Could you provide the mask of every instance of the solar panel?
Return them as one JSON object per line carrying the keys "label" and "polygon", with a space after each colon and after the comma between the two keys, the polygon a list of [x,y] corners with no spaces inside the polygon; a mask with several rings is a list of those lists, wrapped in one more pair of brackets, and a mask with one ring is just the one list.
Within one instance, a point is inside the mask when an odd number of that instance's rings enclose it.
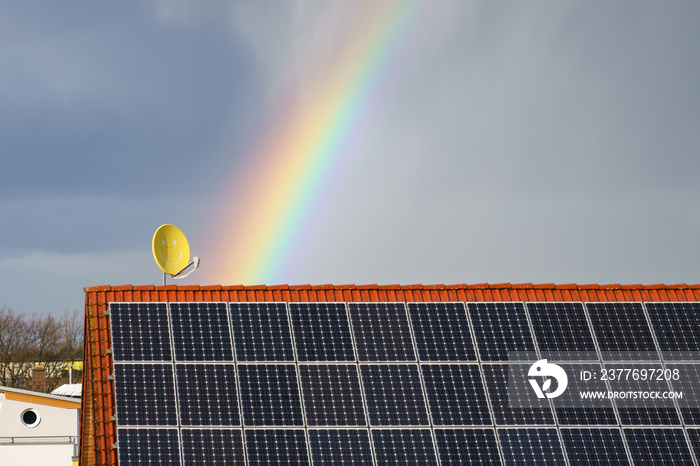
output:
{"label": "solar panel", "polygon": [[174,426],[178,425],[172,365],[164,364],[114,364],[116,413],[120,426],[145,426],[149,425],[168,426]]}
{"label": "solar panel", "polygon": [[314,429],[308,431],[309,439],[309,443],[313,464],[345,464],[372,465],[373,463],[369,434],[368,430],[346,430],[342,429],[326,430]]}
{"label": "solar panel", "polygon": [[[599,379],[603,366],[598,363],[559,363],[558,365],[569,374],[567,389],[563,394],[550,400],[554,407],[558,423],[562,425],[617,425],[618,423],[611,399],[580,399],[580,393],[586,391],[608,392],[605,381]],[[581,373],[590,373],[590,380],[583,380]]]}
{"label": "solar panel", "polygon": [[220,465],[245,464],[245,456],[242,433],[241,429],[182,429],[182,443],[183,463],[186,465],[199,465],[203,464],[212,465]]}
{"label": "solar panel", "polygon": [[694,452],[696,459],[700,459],[700,429],[687,429],[687,433],[692,451]]}
{"label": "solar panel", "polygon": [[173,337],[173,344],[175,351],[175,359],[179,361],[233,361],[233,357],[226,303],[206,303],[171,303],[170,309]]}
{"label": "solar panel", "polygon": [[691,363],[676,364],[666,364],[665,369],[666,375],[670,376],[670,384],[673,391],[683,393],[683,397],[676,399],[683,421],[687,425],[700,425],[700,362],[689,364]]}
{"label": "solar panel", "polygon": [[348,305],[357,351],[357,356],[360,361],[415,361],[416,357],[414,352],[407,314],[403,303],[349,303]]}
{"label": "solar panel", "polygon": [[582,303],[574,302],[563,302],[559,303],[547,302],[539,302],[535,303],[527,303],[527,310],[529,314],[541,358],[552,360],[571,360],[582,361],[599,359],[596,353],[596,349]]}
{"label": "solar panel", "polygon": [[620,430],[617,428],[612,429],[562,429],[561,434],[570,466],[579,465],[598,465],[603,466],[612,464],[621,465],[626,465],[630,464],[627,455]]}
{"label": "solar panel", "polygon": [[481,302],[467,304],[481,361],[508,361],[513,354],[517,353],[527,360],[536,361],[534,341],[529,326],[523,303],[515,302]]}
{"label": "solar panel", "polygon": [[231,326],[233,333],[237,361],[294,361],[294,357],[290,330],[285,303],[230,303]]}
{"label": "solar panel", "polygon": [[171,359],[171,345],[166,303],[110,303],[110,309],[113,355],[114,361],[166,361]]}
{"label": "solar panel", "polygon": [[[525,364],[513,364],[509,365],[499,364],[484,364],[482,368],[484,381],[491,405],[496,425],[538,425],[555,424],[551,406],[548,399],[540,399],[534,396],[527,385],[527,373],[530,366]],[[523,384],[524,389],[516,390],[509,386],[509,379],[518,380]]]}
{"label": "solar panel", "polygon": [[497,440],[493,429],[435,429],[435,439],[441,464],[444,466],[451,465],[468,465],[501,464]]}
{"label": "solar panel", "polygon": [[356,365],[300,365],[299,370],[307,424],[311,426],[358,426],[367,425],[362,399],[361,389]]}
{"label": "solar panel", "polygon": [[355,361],[347,312],[343,303],[290,303],[289,307],[296,347],[298,361]]}
{"label": "solar panel", "polygon": [[585,303],[588,311],[599,347],[605,360],[659,360],[651,331],[646,319],[641,302],[607,302],[605,303]]}
{"label": "solar panel", "polygon": [[660,465],[677,465],[694,464],[693,459],[689,447],[682,429],[667,429],[639,428],[637,429],[624,429],[624,435],[628,444],[632,461],[638,463]]}
{"label": "solar panel", "polygon": [[240,420],[236,385],[235,366],[231,364],[226,365],[220,364],[203,365],[185,364],[177,364],[176,369],[177,389],[181,424],[185,426],[231,426],[240,425]]}
{"label": "solar panel", "polygon": [[180,464],[180,447],[177,429],[118,429],[117,438],[119,449],[119,464],[124,465],[175,465]]}
{"label": "solar panel", "polygon": [[536,464],[547,464],[566,465],[566,463],[556,429],[498,429],[498,434],[502,450],[504,463],[509,465]]}
{"label": "solar panel", "polygon": [[292,364],[258,365],[247,365],[238,365],[238,370],[243,418],[246,425],[255,426],[303,426],[304,424],[298,387],[296,367]]}
{"label": "solar panel", "polygon": [[655,303],[645,303],[649,317],[663,356],[667,360],[700,360],[700,338],[698,338],[698,330],[700,326],[700,302],[657,302]]}
{"label": "solar panel", "polygon": [[434,465],[438,464],[430,429],[391,430],[372,430],[372,436],[376,458],[378,464],[389,464],[393,465],[404,464],[411,464]]}
{"label": "solar panel", "polygon": [[[116,430],[119,461],[123,464],[484,464],[550,463],[557,464],[644,464],[663,460],[672,465],[697,460],[700,438],[700,362],[695,355],[700,333],[691,331],[698,302],[669,305],[630,303],[228,303],[110,303]],[[529,373],[544,358],[568,374],[568,388],[556,398],[539,398],[530,379],[543,386],[551,376]],[[668,391],[683,392],[682,399],[638,399],[618,393],[661,393]],[[609,378],[619,370],[653,370],[662,377]],[[615,400],[580,398],[583,391],[617,393]]]}
{"label": "solar panel", "polygon": [[424,425],[429,425],[418,369],[416,365],[362,365],[360,369],[370,424],[374,426]]}
{"label": "solar panel", "polygon": [[483,425],[492,424],[489,408],[478,365],[422,365],[421,367],[433,425]]}
{"label": "solar panel", "polygon": [[295,430],[256,430],[246,429],[245,434],[247,457],[249,465],[289,464],[290,465],[309,464],[305,433],[303,429]]}
{"label": "solar panel", "polygon": [[476,354],[473,345],[464,303],[408,303],[408,309],[415,338],[419,358],[423,361],[476,361]]}

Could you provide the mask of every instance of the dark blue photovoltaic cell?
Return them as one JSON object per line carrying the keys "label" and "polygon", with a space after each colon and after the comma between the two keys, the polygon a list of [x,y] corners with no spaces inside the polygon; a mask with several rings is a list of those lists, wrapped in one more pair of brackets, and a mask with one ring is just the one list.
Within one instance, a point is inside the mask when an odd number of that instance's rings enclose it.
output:
{"label": "dark blue photovoltaic cell", "polygon": [[520,392],[509,389],[508,384],[510,370],[514,372],[519,380],[524,381],[528,378],[527,373],[530,365],[524,364],[515,364],[511,366],[503,364],[484,364],[482,368],[487,392],[490,400],[496,424],[501,425],[539,425],[554,424],[554,418],[548,399],[539,399],[527,390]]}
{"label": "dark blue photovoltaic cell", "polygon": [[[568,374],[568,384],[564,393],[552,400],[559,425],[618,425],[612,401],[608,399],[586,400],[581,400],[580,393],[592,391],[599,392],[607,392],[608,388],[604,380],[600,380],[603,367],[600,363],[557,363]],[[587,373],[590,380],[582,380],[582,373]]]}
{"label": "dark blue photovoltaic cell", "polygon": [[665,364],[666,372],[671,376],[670,384],[674,392],[683,392],[683,398],[676,400],[685,424],[699,426],[700,424],[700,362],[695,363],[673,364]]}
{"label": "dark blue photovoltaic cell", "polygon": [[582,303],[576,302],[539,302],[526,304],[540,353],[541,359],[560,360],[574,360],[578,361],[593,360],[598,360],[595,346]]}
{"label": "dark blue photovoltaic cell", "polygon": [[364,365],[360,367],[370,424],[375,426],[428,425],[429,423],[419,376],[417,365]]}
{"label": "dark blue photovoltaic cell", "polygon": [[423,361],[475,361],[476,357],[465,309],[464,303],[408,303],[408,308],[419,357]]}
{"label": "dark blue photovoltaic cell", "polygon": [[627,353],[643,353],[643,360],[659,359],[656,353],[656,347],[641,304],[637,302],[606,302],[604,303],[586,303],[596,338],[604,359],[609,360],[637,360],[641,358]]}
{"label": "dark blue photovoltaic cell", "polygon": [[625,449],[621,433],[619,429],[561,429],[561,433],[570,466],[598,465],[602,466],[609,465],[630,465]]}
{"label": "dark blue photovoltaic cell", "polygon": [[472,323],[480,357],[484,361],[509,361],[509,352],[521,353],[522,357],[518,360],[537,361],[535,347],[525,312],[524,304],[520,302],[480,302],[467,304]]}
{"label": "dark blue photovoltaic cell", "polygon": [[357,351],[358,359],[362,361],[415,361],[416,357],[414,352],[406,310],[403,303],[348,303]]}
{"label": "dark blue photovoltaic cell", "polygon": [[671,465],[686,465],[693,464],[691,453],[687,443],[682,429],[643,429],[624,429],[624,433],[630,452],[632,461],[636,464]]}
{"label": "dark blue photovoltaic cell", "polygon": [[109,303],[112,337],[113,357],[114,361],[161,361],[172,360],[167,311],[166,303]]}
{"label": "dark blue photovoltaic cell", "polygon": [[271,464],[288,465],[293,465],[310,464],[308,458],[305,434],[304,430],[257,430],[245,429],[245,438],[247,450],[248,465],[267,465]]}
{"label": "dark blue photovoltaic cell", "polygon": [[435,439],[441,464],[444,466],[453,465],[482,465],[486,464],[497,465],[501,464],[497,441],[494,430],[490,429],[435,429]]}
{"label": "dark blue photovoltaic cell", "polygon": [[180,448],[177,429],[119,429],[117,430],[118,450],[118,460],[120,465],[180,465]]}
{"label": "dark blue photovoltaic cell", "polygon": [[355,361],[348,318],[344,303],[290,303],[289,307],[297,354],[298,361]]}
{"label": "dark blue photovoltaic cell", "polygon": [[700,360],[700,311],[700,302],[657,302],[655,303],[645,303],[649,317],[664,359],[669,360]]}
{"label": "dark blue photovoltaic cell", "polygon": [[478,365],[429,365],[423,364],[421,368],[433,425],[481,425],[492,424],[485,392],[481,381],[481,377]]}
{"label": "dark blue photovoltaic cell", "polygon": [[230,303],[231,324],[234,337],[234,343],[237,361],[294,361],[291,336],[285,303],[252,303]]}
{"label": "dark blue photovoltaic cell", "polygon": [[687,432],[691,448],[695,455],[696,459],[700,460],[700,429],[687,429]]}
{"label": "dark blue photovoltaic cell", "polygon": [[238,369],[244,425],[249,426],[304,426],[295,365],[239,365]]}
{"label": "dark blue photovoltaic cell", "polygon": [[172,365],[166,364],[114,364],[116,412],[119,426],[139,426],[154,425],[163,426],[178,425]]}
{"label": "dark blue photovoltaic cell", "polygon": [[184,465],[221,465],[244,464],[245,459],[243,446],[242,431],[238,429],[182,429],[182,448],[184,461]]}
{"label": "dark blue photovoltaic cell", "polygon": [[565,465],[566,463],[556,429],[499,429],[498,434],[502,451],[504,463],[508,465],[539,464],[546,464]]}
{"label": "dark blue photovoltaic cell", "polygon": [[181,424],[188,426],[229,426],[240,425],[239,413],[234,365],[211,364],[209,365],[180,364],[176,366],[176,374]]}
{"label": "dark blue photovoltaic cell", "polygon": [[430,430],[426,429],[414,429],[410,430],[372,430],[372,436],[377,464],[382,465],[406,465],[410,464],[433,465],[437,465],[437,459]]}
{"label": "dark blue photovoltaic cell", "polygon": [[372,465],[373,463],[368,430],[343,430],[339,429],[331,430],[314,430],[308,431],[312,461],[314,465],[324,464],[331,465],[349,464],[358,465]]}
{"label": "dark blue photovoltaic cell", "polygon": [[170,308],[175,354],[175,359],[181,361],[233,361],[233,357],[226,303],[219,303],[202,302],[198,303],[171,303]]}
{"label": "dark blue photovoltaic cell", "polygon": [[360,384],[356,365],[300,365],[299,370],[307,424],[311,426],[344,426],[367,425],[365,417]]}

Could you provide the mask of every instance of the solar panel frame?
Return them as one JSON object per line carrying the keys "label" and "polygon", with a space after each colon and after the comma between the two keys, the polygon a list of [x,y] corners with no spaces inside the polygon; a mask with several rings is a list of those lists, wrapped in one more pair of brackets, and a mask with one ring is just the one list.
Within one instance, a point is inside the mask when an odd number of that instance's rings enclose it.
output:
{"label": "solar panel frame", "polygon": [[[537,316],[530,312],[534,307],[526,302],[521,303],[525,311],[526,323],[519,328],[520,335],[526,335],[529,329],[535,351],[521,352],[513,358],[513,353],[507,351],[508,359],[482,359],[478,343],[476,343],[477,333],[468,307],[474,303],[464,305],[468,332],[467,337],[471,342],[476,360],[468,359],[450,361],[449,350],[441,354],[448,354],[448,361],[433,360],[436,353],[420,349],[422,340],[427,341],[424,334],[426,328],[438,334],[448,327],[421,321],[419,314],[412,311],[422,308],[414,303],[390,303],[396,305],[387,309],[395,313],[402,305],[406,316],[407,327],[401,330],[403,336],[394,340],[401,343],[399,345],[382,343],[390,348],[368,349],[364,359],[358,357],[360,346],[357,345],[356,337],[362,334],[355,332],[349,306],[345,309],[345,317],[348,324],[349,343],[346,334],[344,342],[338,345],[333,338],[315,338],[314,343],[306,346],[302,337],[304,327],[314,325],[314,322],[322,322],[325,314],[320,310],[313,319],[299,319],[299,331],[294,326],[296,317],[293,315],[293,309],[333,309],[337,313],[329,319],[342,322],[344,303],[310,303],[309,306],[295,306],[295,303],[272,303],[284,306],[292,356],[289,360],[281,350],[282,359],[274,359],[272,352],[261,349],[267,347],[259,342],[253,351],[247,353],[252,358],[248,360],[237,360],[236,342],[233,328],[236,326],[231,310],[234,305],[250,303],[217,303],[229,311],[224,313],[226,319],[218,321],[218,325],[229,330],[232,360],[227,361],[200,359],[188,361],[179,358],[176,349],[183,345],[181,338],[173,338],[172,305],[178,306],[178,303],[160,303],[159,313],[155,318],[160,319],[156,326],[162,337],[167,331],[167,340],[170,344],[170,359],[152,361],[145,358],[163,357],[163,337],[158,350],[137,350],[131,352],[141,359],[123,361],[118,359],[120,345],[123,347],[128,340],[125,336],[128,332],[119,333],[121,330],[117,322],[119,336],[115,340],[114,329],[110,326],[114,351],[113,367],[115,367],[115,398],[122,397],[121,405],[124,406],[124,395],[131,400],[141,396],[134,380],[141,377],[130,376],[129,382],[133,386],[125,390],[123,384],[125,371],[137,371],[149,370],[158,372],[161,380],[168,370],[162,367],[172,367],[173,389],[176,398],[174,406],[165,410],[174,410],[178,424],[172,424],[172,419],[161,420],[149,418],[152,414],[147,408],[136,414],[136,409],[132,409],[133,414],[125,421],[123,408],[118,408],[119,403],[114,404],[117,407],[117,434],[124,432],[122,436],[134,430],[169,431],[178,433],[177,444],[180,451],[179,461],[185,459],[185,443],[183,435],[193,435],[193,432],[206,431],[206,435],[213,431],[239,432],[242,434],[244,455],[249,445],[245,432],[256,431],[250,435],[253,442],[255,436],[269,436],[277,438],[279,446],[289,443],[282,438],[294,437],[294,455],[300,454],[305,462],[317,459],[312,452],[312,436],[339,436],[355,439],[356,437],[368,440],[371,458],[378,463],[386,459],[386,450],[376,452],[379,437],[406,441],[416,435],[422,438],[421,442],[432,441],[432,448],[423,448],[424,451],[432,451],[444,465],[455,459],[462,459],[446,452],[446,457],[442,458],[441,449],[447,448],[439,442],[445,441],[441,437],[449,430],[451,435],[455,432],[493,432],[497,441],[498,453],[502,455],[502,442],[499,433],[504,430],[528,430],[549,429],[558,433],[561,449],[566,459],[568,456],[565,436],[570,436],[574,431],[584,431],[588,435],[600,430],[607,434],[614,431],[618,432],[615,422],[623,424],[623,431],[637,431],[637,430],[679,430],[683,432],[693,460],[697,460],[696,444],[699,442],[698,429],[690,427],[698,424],[693,416],[693,411],[678,404],[660,413],[646,405],[643,409],[615,406],[615,419],[611,419],[609,409],[606,408],[604,417],[599,417],[596,411],[584,410],[583,414],[563,415],[555,400],[547,400],[553,422],[549,419],[546,408],[536,408],[534,415],[527,407],[519,410],[517,408],[503,414],[503,399],[498,391],[506,387],[494,387],[494,372],[498,372],[502,376],[495,379],[503,379],[503,372],[512,366],[523,370],[525,374],[529,365],[543,357],[552,358],[552,348],[540,344],[545,332],[535,329],[539,325]],[[181,395],[180,378],[178,372],[186,368],[196,367],[202,371],[213,370],[221,365],[234,369],[235,383],[230,385],[235,393],[229,405],[235,418],[237,404],[239,424],[204,424],[201,419],[194,425],[183,408],[183,396],[187,396],[184,392]],[[303,372],[326,371],[328,367],[333,367],[327,377],[334,378],[335,371],[355,371],[359,383],[359,394],[356,386],[353,392],[351,417],[337,416],[337,421],[329,421],[332,416],[326,413],[315,417],[307,410],[312,405],[305,393]],[[261,393],[251,394],[250,373],[263,366],[267,372],[263,375],[262,380],[268,372],[272,373],[279,370],[272,367],[294,367],[294,376],[289,369],[284,369],[283,383],[289,393],[294,394],[294,384],[299,397],[301,421],[298,420],[297,413],[285,418],[281,407],[285,403],[273,400],[262,403],[268,406],[271,404],[275,406],[268,414],[262,413],[260,419],[255,421],[255,416],[250,414],[256,409],[243,413],[242,392],[240,388],[239,368],[244,373],[244,390],[249,390],[248,399]],[[641,304],[644,318],[651,331],[654,350],[639,353],[643,356],[647,354],[658,355],[654,362],[657,365],[673,369],[674,367],[696,368],[700,361],[679,358],[676,351],[662,350],[662,342],[657,334],[657,326],[645,304],[629,302],[637,307]],[[477,403],[477,418],[469,417],[475,414],[473,402],[470,412],[460,413],[460,386],[468,388],[481,383],[488,414],[484,414],[483,403]],[[364,372],[371,380],[373,371],[382,372],[377,367],[401,367],[399,374],[387,378],[385,382],[375,382],[375,391],[362,375]],[[468,383],[443,382],[440,389],[435,388],[435,377],[438,373],[444,380],[446,375],[454,375],[466,371],[470,374]],[[623,357],[607,357],[603,363],[606,368],[618,365],[637,364],[637,360]],[[386,356],[388,358],[396,354],[412,354],[415,360],[372,360],[371,357]],[[588,346],[581,352],[587,358],[585,361],[575,361],[573,358],[558,363],[562,366],[586,363],[591,360]],[[333,402],[321,397],[315,406],[332,410]],[[459,419],[459,422],[474,422],[472,419],[478,419],[479,424],[441,424],[445,419]],[[604,353],[598,343],[599,333],[592,332],[596,355]],[[342,458],[355,458],[353,449],[346,446]],[[393,409],[400,414],[377,414],[382,402],[389,413]],[[369,304],[380,313],[386,303],[355,303],[355,304]],[[594,327],[587,304],[583,305],[589,327]],[[128,303],[124,307],[137,315],[139,307]],[[209,415],[216,411],[216,408],[203,409],[198,414]],[[505,345],[495,340],[493,347],[502,352]],[[366,443],[363,443],[364,453],[358,457],[364,462],[367,459]],[[278,348],[285,348],[284,338],[274,342]],[[667,384],[670,389],[679,390],[679,385],[671,382]],[[149,323],[136,324],[136,330],[143,330]],[[418,416],[407,415],[401,413],[414,411],[418,407]],[[622,435],[623,447],[628,448],[626,435]],[[301,455],[300,448],[305,444],[307,456]],[[424,408],[427,415],[428,424],[421,416]],[[114,303],[110,303],[110,319],[114,320],[112,306]],[[570,464],[577,464],[578,458],[569,458]],[[271,308],[279,311],[277,315],[282,316],[281,306]],[[375,434],[375,432],[393,431],[394,434]],[[278,432],[277,434],[257,434],[264,431]],[[679,458],[686,459],[684,450],[679,454]],[[571,383],[567,391],[575,389],[576,385]],[[253,424],[240,424],[249,418]],[[118,446],[133,455],[125,445]],[[424,306],[427,309],[440,308],[441,306]],[[147,345],[151,343],[142,339],[140,345]],[[329,393],[338,392],[329,385]],[[641,341],[646,342],[645,348],[650,348],[644,336]],[[324,453],[327,458],[335,458],[332,454]],[[405,455],[405,452],[394,452],[390,454]],[[374,415],[377,422],[368,423]],[[616,453],[620,456],[619,445],[616,445]],[[269,420],[280,420],[280,423],[270,423]],[[411,434],[410,431],[420,431],[421,434]],[[621,353],[625,352],[620,348],[613,349]],[[350,422],[350,425],[342,425],[341,422]],[[304,442],[299,440],[300,431]],[[129,424],[124,422],[138,422],[138,424]],[[452,303],[458,308],[461,303]],[[150,382],[145,385],[151,386],[155,383]],[[291,435],[284,432],[298,432]],[[449,406],[454,403],[456,410]],[[285,321],[280,317],[277,322]],[[577,350],[575,342],[572,348]],[[254,303],[269,305],[271,303]],[[313,348],[308,351],[302,348]],[[156,369],[152,369],[153,366],[160,366]],[[156,397],[153,394],[144,396]],[[349,354],[348,347],[353,351]],[[429,437],[424,437],[427,431]],[[342,351],[335,350],[343,347]],[[343,407],[346,403],[341,400]],[[152,305],[153,303],[139,303]],[[374,341],[381,341],[381,337]],[[436,401],[436,397],[443,397]],[[365,339],[366,344],[370,339]],[[593,303],[593,304],[605,304],[605,303]]]}

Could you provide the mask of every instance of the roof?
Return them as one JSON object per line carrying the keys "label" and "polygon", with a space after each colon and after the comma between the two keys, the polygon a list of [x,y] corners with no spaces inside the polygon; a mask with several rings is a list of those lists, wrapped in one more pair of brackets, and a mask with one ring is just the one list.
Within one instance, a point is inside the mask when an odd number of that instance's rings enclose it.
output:
{"label": "roof", "polygon": [[82,383],[77,383],[75,384],[64,384],[57,388],[51,392],[54,395],[59,395],[67,397],[80,398],[82,391]]}
{"label": "roof", "polygon": [[109,303],[116,302],[428,302],[549,301],[609,302],[640,301],[654,302],[669,301],[700,301],[700,284],[652,285],[626,285],[614,284],[600,285],[508,283],[496,284],[480,284],[432,285],[349,285],[207,286],[152,286],[102,286],[86,288],[84,375],[81,428],[81,457],[84,464],[117,464],[116,452],[112,447],[116,442],[116,426],[112,418],[115,414],[112,374],[110,320],[106,313]]}
{"label": "roof", "polygon": [[0,393],[5,393],[5,398],[9,400],[25,402],[35,404],[72,409],[77,409],[81,407],[79,399],[40,392],[19,389],[15,388],[0,386]]}

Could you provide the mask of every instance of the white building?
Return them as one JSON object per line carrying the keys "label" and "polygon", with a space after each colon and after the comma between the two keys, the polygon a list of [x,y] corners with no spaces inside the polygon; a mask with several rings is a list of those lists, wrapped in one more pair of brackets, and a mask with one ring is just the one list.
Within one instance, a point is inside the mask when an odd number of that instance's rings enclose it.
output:
{"label": "white building", "polygon": [[80,399],[0,386],[0,463],[7,466],[47,465],[70,466],[77,463],[77,445],[79,436],[80,408]]}

